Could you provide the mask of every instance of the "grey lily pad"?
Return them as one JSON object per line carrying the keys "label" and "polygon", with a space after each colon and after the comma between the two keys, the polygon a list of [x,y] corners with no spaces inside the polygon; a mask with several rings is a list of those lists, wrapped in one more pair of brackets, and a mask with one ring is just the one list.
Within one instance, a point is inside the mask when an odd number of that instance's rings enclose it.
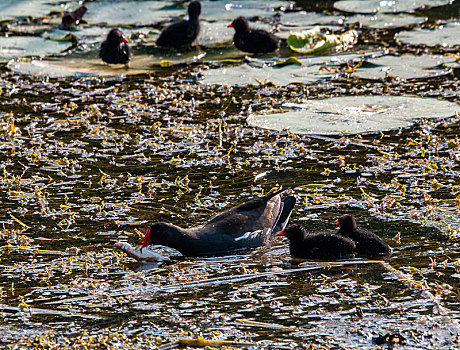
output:
{"label": "grey lily pad", "polygon": [[270,16],[276,14],[275,10],[285,8],[289,6],[289,1],[271,0],[249,0],[241,1],[235,0],[233,1],[201,1],[202,7],[202,13],[201,17],[207,20],[223,20],[231,22],[235,18],[239,16],[249,17],[258,16]]}
{"label": "grey lily pad", "polygon": [[[284,86],[293,83],[312,83],[324,79],[328,79],[332,77],[337,67],[342,64],[362,59],[365,55],[363,54],[352,54],[347,53],[343,54],[330,56],[312,56],[308,58],[297,58],[296,63],[292,65],[276,64],[281,63],[286,59],[275,60],[273,59],[252,59],[240,65],[209,69],[203,72],[203,79],[201,83],[215,85],[237,85],[241,86],[262,84],[270,82],[276,85]],[[366,55],[374,55],[371,53]]]}
{"label": "grey lily pad", "polygon": [[110,65],[104,64],[96,54],[90,55],[77,55],[75,54],[71,56],[29,60],[13,60],[8,63],[8,69],[25,74],[38,75],[45,75],[54,77],[77,76],[88,76],[86,75],[101,76],[128,75],[144,73],[152,71],[152,57],[147,55],[136,55],[132,60],[129,67],[122,65]]}
{"label": "grey lily pad", "polygon": [[[134,5],[132,1],[117,1],[105,0],[107,1],[90,2],[86,4],[88,11],[84,18],[90,23],[98,23],[103,22],[111,24],[147,24],[176,18],[187,15],[186,5],[182,8],[174,5],[174,2],[152,1],[136,1]],[[234,18],[240,16],[267,16],[275,14],[273,9],[289,5],[288,1],[278,1],[249,0],[245,1],[235,1],[231,2],[217,1],[201,1],[202,7],[201,18],[208,20],[230,21]]]}
{"label": "grey lily pad", "polygon": [[326,78],[331,75],[324,72],[319,71],[319,67],[308,65],[298,67],[292,66],[288,66],[281,68],[277,68],[270,66],[265,66],[261,68],[257,67],[252,67],[248,64],[244,64],[239,66],[214,69],[209,70],[204,72],[204,78],[203,82],[207,84],[226,85],[238,85],[242,86],[249,85],[257,85],[270,82],[279,85],[287,85],[291,83],[309,83]]}
{"label": "grey lily pad", "polygon": [[429,46],[435,46],[440,45],[444,47],[452,47],[460,44],[460,21],[456,21],[458,22],[449,23],[438,27],[434,29],[417,29],[410,31],[404,31],[399,33],[396,37],[400,42],[405,43],[417,45],[423,44]]}
{"label": "grey lily pad", "polygon": [[427,54],[418,56],[406,54],[399,56],[395,56],[387,55],[376,58],[372,58],[366,61],[372,66],[363,65],[354,72],[354,76],[366,79],[382,79],[388,76],[397,77],[401,79],[426,78],[448,74],[452,68],[458,66],[456,59],[450,56],[432,55]]}
{"label": "grey lily pad", "polygon": [[114,1],[108,0],[104,1],[91,2],[84,4],[87,6],[88,10],[84,17],[87,22],[92,24],[104,22],[110,24],[136,24],[140,25],[153,23],[168,19],[172,17],[176,17],[186,13],[186,9],[177,8],[165,10],[168,5],[173,5],[173,2],[153,1]]}
{"label": "grey lily pad", "polygon": [[361,25],[373,28],[394,28],[403,27],[415,24],[420,24],[425,22],[425,18],[404,14],[393,14],[377,13],[370,15],[358,15],[347,17],[345,20],[346,23],[352,23],[359,22]]}
{"label": "grey lily pad", "polygon": [[6,61],[13,58],[22,57],[45,56],[47,55],[60,53],[70,46],[70,43],[66,42],[58,42],[45,39],[41,37],[25,36],[12,36],[8,37],[0,37],[0,61]]}
{"label": "grey lily pad", "polygon": [[291,12],[283,13],[281,17],[281,21],[282,27],[288,28],[292,28],[297,31],[301,28],[310,27],[316,25],[322,25],[337,24],[343,20],[344,16],[340,16],[336,15],[321,13],[300,11]]}
{"label": "grey lily pad", "polygon": [[[99,48],[101,42],[105,40],[111,28],[92,26],[87,26],[76,29],[70,32],[79,40],[79,49],[82,51],[88,51],[88,49],[94,49],[95,47]],[[126,38],[130,38],[130,45],[134,45],[142,38],[152,37],[152,41],[159,34],[155,32],[152,33],[151,29],[147,28],[138,28],[134,29],[128,28],[120,28]],[[53,39],[58,39],[66,36],[69,32],[67,31],[54,28],[53,30],[43,34]],[[133,37],[137,38],[132,40]]]}
{"label": "grey lily pad", "polygon": [[401,96],[344,96],[318,100],[309,100],[301,104],[289,104],[285,106],[286,112],[269,114],[253,114],[247,120],[250,125],[267,129],[278,130],[288,129],[295,133],[328,135],[341,134],[350,134],[389,130],[411,125],[422,118],[431,118],[450,117],[460,110],[460,104],[432,98],[425,98]]}
{"label": "grey lily pad", "polygon": [[378,0],[342,0],[334,3],[334,7],[339,10],[354,13],[378,13],[376,12],[385,13],[408,12],[424,6],[439,6],[448,4],[451,0],[390,0],[386,1]]}
{"label": "grey lily pad", "polygon": [[8,64],[8,68],[13,71],[25,74],[40,75],[45,75],[54,77],[75,76],[105,76],[128,75],[147,73],[165,67],[176,65],[193,63],[199,61],[206,56],[206,52],[193,51],[182,53],[178,53],[167,51],[163,51],[149,47],[141,46],[132,47],[133,54],[128,66],[121,64],[107,65],[98,56],[98,51],[82,52],[76,52],[67,56],[53,57],[49,57],[42,59],[23,60],[19,59],[11,60]]}
{"label": "grey lily pad", "polygon": [[0,1],[0,19],[9,18],[13,18],[24,17],[28,16],[37,17],[47,15],[52,11],[67,10],[74,7],[78,7],[78,1],[68,1],[36,0],[32,1],[28,0],[13,0],[9,1]]}

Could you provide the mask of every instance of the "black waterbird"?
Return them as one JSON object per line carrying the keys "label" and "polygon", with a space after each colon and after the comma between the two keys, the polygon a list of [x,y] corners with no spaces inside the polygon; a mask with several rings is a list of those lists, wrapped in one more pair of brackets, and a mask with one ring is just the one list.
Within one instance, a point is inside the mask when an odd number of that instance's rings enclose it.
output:
{"label": "black waterbird", "polygon": [[356,246],[356,250],[358,254],[362,255],[371,256],[383,255],[391,253],[391,248],[380,237],[374,233],[359,228],[355,219],[352,214],[346,214],[335,221],[340,227],[338,234],[351,239],[355,242]]}
{"label": "black waterbird", "polygon": [[138,243],[142,247],[152,244],[168,246],[176,249],[186,256],[194,256],[224,253],[237,250],[262,246],[268,242],[276,232],[283,230],[287,223],[296,201],[294,196],[288,196],[282,199],[280,195],[281,190],[259,198],[253,199],[220,213],[201,227],[186,229],[166,222],[157,222],[147,227],[145,237]]}
{"label": "black waterbird", "polygon": [[111,64],[126,64],[130,61],[131,52],[127,40],[123,35],[121,31],[115,28],[110,30],[106,40],[102,42],[99,53],[100,58],[105,62]]}
{"label": "black waterbird", "polygon": [[305,259],[326,260],[330,261],[333,260],[349,257],[354,254],[356,247],[355,243],[351,239],[332,233],[327,233],[323,232],[317,233],[308,233],[304,227],[297,224],[293,224],[277,234],[288,238],[290,242],[290,253],[293,257]]}
{"label": "black waterbird", "polygon": [[280,45],[280,39],[271,33],[261,29],[251,29],[247,20],[243,17],[236,17],[228,27],[233,27],[235,31],[233,39],[234,45],[241,51],[252,53],[266,53],[273,52],[279,49]]}
{"label": "black waterbird", "polygon": [[198,36],[200,29],[199,18],[201,11],[201,4],[197,1],[192,1],[188,7],[188,20],[182,20],[172,24],[163,30],[156,42],[157,45],[162,47],[177,48],[188,46],[191,46]]}

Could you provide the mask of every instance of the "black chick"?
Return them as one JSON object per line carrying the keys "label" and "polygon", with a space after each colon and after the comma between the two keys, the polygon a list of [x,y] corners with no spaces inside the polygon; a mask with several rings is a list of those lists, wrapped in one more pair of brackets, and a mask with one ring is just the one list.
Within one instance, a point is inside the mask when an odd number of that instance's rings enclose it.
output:
{"label": "black chick", "polygon": [[371,232],[359,228],[353,215],[349,214],[345,214],[337,220],[336,219],[336,224],[340,225],[339,234],[343,236],[351,239],[355,242],[356,246],[356,250],[358,254],[362,255],[371,256],[383,255],[391,253],[391,248],[377,235]]}
{"label": "black chick", "polygon": [[288,238],[290,242],[290,254],[295,257],[305,259],[334,260],[347,257],[352,256],[355,251],[356,247],[355,243],[351,239],[332,233],[317,233],[309,234],[302,225],[294,224],[288,227],[283,231],[276,233],[280,236],[284,236]]}
{"label": "black chick", "polygon": [[129,62],[131,54],[130,48],[127,42],[127,39],[125,38],[120,30],[113,28],[109,33],[106,40],[102,42],[99,53],[100,58],[105,62],[111,64],[126,64]]}
{"label": "black chick", "polygon": [[273,52],[279,49],[280,45],[280,39],[271,33],[260,29],[251,29],[247,20],[243,17],[238,17],[228,26],[234,28],[235,32],[233,39],[234,45],[241,51],[252,53],[266,53]]}
{"label": "black chick", "polygon": [[201,4],[197,1],[192,1],[188,7],[188,20],[183,20],[172,24],[163,30],[156,42],[157,45],[162,47],[177,48],[187,46],[191,46],[198,36],[200,30],[199,17],[201,13]]}

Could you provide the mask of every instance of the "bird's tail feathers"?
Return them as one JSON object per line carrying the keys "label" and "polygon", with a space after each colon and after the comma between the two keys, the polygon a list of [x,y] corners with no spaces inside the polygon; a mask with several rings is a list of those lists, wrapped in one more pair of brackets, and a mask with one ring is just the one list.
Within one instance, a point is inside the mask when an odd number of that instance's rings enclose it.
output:
{"label": "bird's tail feathers", "polygon": [[284,230],[284,229],[287,225],[291,214],[293,209],[296,202],[296,200],[294,196],[288,196],[281,200],[282,201],[279,215],[272,229],[272,234],[275,234],[279,232]]}

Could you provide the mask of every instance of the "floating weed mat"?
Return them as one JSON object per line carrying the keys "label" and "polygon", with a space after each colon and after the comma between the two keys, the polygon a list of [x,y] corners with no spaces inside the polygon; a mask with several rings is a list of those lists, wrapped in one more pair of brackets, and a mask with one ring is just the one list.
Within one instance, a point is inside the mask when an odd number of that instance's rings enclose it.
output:
{"label": "floating weed mat", "polygon": [[[456,342],[455,324],[460,250],[458,235],[459,118],[455,116],[442,120],[421,120],[407,128],[367,135],[323,136],[297,135],[287,131],[269,131],[248,126],[245,119],[252,113],[279,111],[283,105],[340,95],[408,95],[439,98],[451,102],[458,102],[458,82],[448,75],[424,81],[371,81],[350,77],[354,63],[342,62],[329,80],[309,85],[206,86],[195,82],[206,65],[166,67],[151,75],[110,78],[89,77],[58,79],[27,76],[5,71],[0,73],[0,311],[4,325],[0,331],[0,341],[3,347],[22,348],[105,346],[114,348],[179,347],[180,343],[229,346],[286,348],[311,344],[311,348],[376,348],[373,339],[399,333],[410,346],[447,348]],[[112,247],[115,242],[125,241],[136,244],[149,223],[162,220],[189,227],[200,225],[218,212],[282,186],[299,199],[291,220],[305,225],[309,231],[334,230],[336,218],[347,211],[359,217],[361,224],[379,234],[394,249],[385,264],[354,261],[338,264],[301,263],[291,260],[286,242],[275,240],[270,246],[225,256],[186,259],[174,256],[166,262],[140,264]],[[412,283],[405,283],[390,268],[398,269]]]}

